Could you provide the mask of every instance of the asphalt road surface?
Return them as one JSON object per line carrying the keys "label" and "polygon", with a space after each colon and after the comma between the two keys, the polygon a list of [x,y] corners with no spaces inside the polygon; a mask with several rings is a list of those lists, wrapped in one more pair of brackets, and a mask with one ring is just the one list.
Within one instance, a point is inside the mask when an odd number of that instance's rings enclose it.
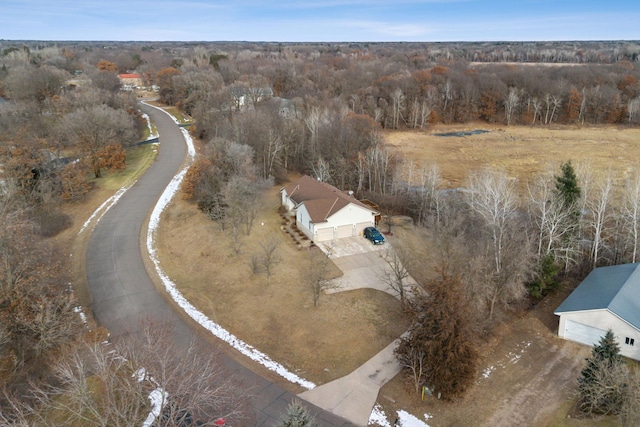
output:
{"label": "asphalt road surface", "polygon": [[[142,110],[149,114],[158,129],[160,149],[156,160],[147,171],[102,218],[92,233],[86,257],[86,271],[92,299],[92,308],[97,324],[107,327],[114,339],[141,331],[141,322],[151,317],[172,326],[172,337],[178,346],[187,345],[193,335],[209,332],[194,329],[182,319],[157,291],[144,268],[140,239],[145,223],[161,193],[178,171],[186,156],[186,146],[179,128],[171,118],[163,112],[145,105],[141,105]],[[225,355],[225,366],[242,379],[243,383],[252,385],[253,392],[257,396],[252,400],[256,413],[255,426],[274,426],[295,396],[276,384],[272,383]],[[309,408],[322,426],[352,426],[347,421],[308,403]]]}

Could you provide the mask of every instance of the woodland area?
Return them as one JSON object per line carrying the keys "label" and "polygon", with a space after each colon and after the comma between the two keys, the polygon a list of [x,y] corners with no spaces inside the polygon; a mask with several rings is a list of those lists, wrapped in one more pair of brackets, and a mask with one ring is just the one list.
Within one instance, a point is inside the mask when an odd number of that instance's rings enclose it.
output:
{"label": "woodland area", "polygon": [[[398,157],[385,144],[384,133],[400,130],[427,130],[435,123],[483,122],[540,127],[598,125],[637,127],[640,121],[640,42],[495,43],[396,43],[346,44],[17,42],[0,41],[0,152],[1,175],[0,234],[0,376],[3,380],[2,415],[12,422],[55,424],[66,411],[70,424],[129,425],[125,420],[144,419],[148,402],[131,375],[139,363],[123,348],[128,363],[108,358],[97,337],[78,338],[84,328],[75,312],[68,267],[48,239],[70,225],[58,207],[83,199],[106,172],[126,167],[125,148],[143,139],[148,125],[136,107],[136,93],[122,90],[117,73],[139,73],[150,93],[194,118],[192,133],[201,143],[201,153],[187,175],[183,191],[202,211],[239,237],[250,233],[256,215],[252,202],[266,186],[285,182],[291,174],[308,174],[377,203],[386,215],[406,214],[432,234],[439,257],[436,279],[432,267],[406,252],[402,261],[433,298],[413,302],[407,311],[423,333],[445,323],[452,328],[434,336],[450,350],[440,355],[431,335],[422,335],[423,350],[412,344],[402,357],[417,387],[436,384],[448,399],[460,395],[474,378],[476,348],[498,323],[545,297],[562,280],[578,280],[594,266],[637,261],[640,226],[640,169],[600,171],[565,160],[523,184],[492,168],[469,172],[465,189],[451,190],[441,177],[436,163],[419,165]],[[176,374],[166,387],[185,391],[167,422],[189,415],[205,417],[223,410],[192,400],[208,384],[190,380],[179,360],[168,360],[149,345],[145,365],[169,364]],[[242,400],[231,387],[225,414],[242,419]],[[97,386],[133,396],[124,409],[121,400],[94,392]],[[449,366],[459,363],[468,369],[440,371],[423,363],[434,358]],[[75,393],[73,387],[91,391],[71,403],[56,396]],[[214,372],[202,380],[220,384]]]}

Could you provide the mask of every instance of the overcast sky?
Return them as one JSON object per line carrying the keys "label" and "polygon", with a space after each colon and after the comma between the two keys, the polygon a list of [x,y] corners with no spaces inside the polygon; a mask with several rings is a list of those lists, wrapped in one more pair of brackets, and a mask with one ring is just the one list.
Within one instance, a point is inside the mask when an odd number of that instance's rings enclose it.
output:
{"label": "overcast sky", "polygon": [[514,41],[547,40],[640,40],[640,1],[636,0],[347,0],[115,0],[0,0],[0,39],[20,40],[215,41],[433,41]]}

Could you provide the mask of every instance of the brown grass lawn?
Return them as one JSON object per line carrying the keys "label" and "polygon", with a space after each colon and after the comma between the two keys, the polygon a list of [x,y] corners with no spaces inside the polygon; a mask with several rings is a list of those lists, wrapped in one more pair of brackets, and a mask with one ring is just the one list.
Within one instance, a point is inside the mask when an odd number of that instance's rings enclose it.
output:
{"label": "brown grass lawn", "polygon": [[[575,167],[581,163],[588,163],[595,170],[603,172],[612,169],[615,177],[619,178],[633,166],[637,166],[640,159],[640,129],[623,127],[562,127],[496,126],[483,123],[451,126],[438,125],[426,132],[393,132],[385,134],[385,139],[402,158],[412,161],[417,165],[433,162],[437,163],[448,187],[453,188],[463,186],[470,171],[478,170],[486,166],[505,170],[509,175],[517,178],[522,182],[526,182],[534,175],[545,170],[548,166],[552,166],[554,171],[559,171],[560,162],[571,160]],[[491,130],[487,133],[463,137],[450,137],[434,136],[437,133],[475,129]]]}
{"label": "brown grass lawn", "polygon": [[[178,196],[164,214],[158,232],[158,256],[164,270],[176,283],[185,296],[210,318],[243,340],[308,380],[321,384],[348,374],[383,348],[405,331],[408,325],[401,315],[399,303],[394,297],[382,292],[371,290],[361,290],[321,296],[319,307],[314,307],[311,292],[305,283],[305,276],[310,267],[309,258],[313,249],[299,250],[291,238],[280,229],[278,188],[274,187],[263,197],[260,214],[250,235],[242,235],[243,244],[240,255],[236,255],[232,248],[230,232],[221,230],[218,224],[208,219],[191,204],[184,201]],[[279,240],[278,252],[282,261],[276,267],[269,286],[265,274],[253,274],[250,265],[251,256],[260,256],[263,243],[272,238]],[[341,275],[340,271],[331,263],[334,277]]]}

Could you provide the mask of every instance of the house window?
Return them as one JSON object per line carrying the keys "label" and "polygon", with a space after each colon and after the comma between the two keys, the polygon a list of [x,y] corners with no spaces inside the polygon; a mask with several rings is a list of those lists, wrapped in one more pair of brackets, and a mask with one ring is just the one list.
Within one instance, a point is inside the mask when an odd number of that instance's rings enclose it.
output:
{"label": "house window", "polygon": [[625,344],[632,346],[634,346],[634,338],[632,338],[626,337],[625,340]]}

